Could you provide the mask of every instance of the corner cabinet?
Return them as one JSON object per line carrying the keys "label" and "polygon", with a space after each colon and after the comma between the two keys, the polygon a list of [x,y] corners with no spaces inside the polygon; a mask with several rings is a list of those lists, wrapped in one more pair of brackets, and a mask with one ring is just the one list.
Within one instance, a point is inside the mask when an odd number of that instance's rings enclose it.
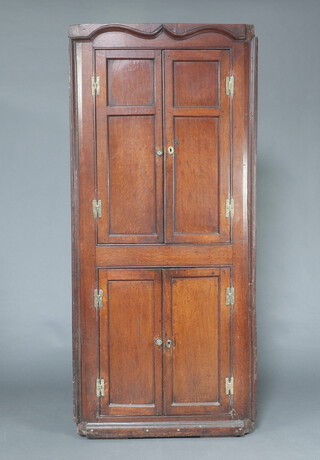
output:
{"label": "corner cabinet", "polygon": [[252,25],[175,24],[85,25],[70,26],[71,86],[71,150],[72,176],[74,417],[80,434],[91,438],[244,435],[253,429],[255,414],[256,351],[255,338],[255,205],[256,59],[257,41]]}

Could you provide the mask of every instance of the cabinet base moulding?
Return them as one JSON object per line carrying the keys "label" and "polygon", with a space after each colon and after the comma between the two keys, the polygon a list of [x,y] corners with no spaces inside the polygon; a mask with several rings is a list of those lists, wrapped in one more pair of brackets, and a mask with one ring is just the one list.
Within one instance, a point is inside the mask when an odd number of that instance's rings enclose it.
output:
{"label": "cabinet base moulding", "polygon": [[163,437],[198,437],[244,436],[254,430],[254,422],[248,418],[244,420],[218,421],[188,422],[166,422],[136,423],[79,423],[77,427],[79,435],[89,438],[130,438]]}

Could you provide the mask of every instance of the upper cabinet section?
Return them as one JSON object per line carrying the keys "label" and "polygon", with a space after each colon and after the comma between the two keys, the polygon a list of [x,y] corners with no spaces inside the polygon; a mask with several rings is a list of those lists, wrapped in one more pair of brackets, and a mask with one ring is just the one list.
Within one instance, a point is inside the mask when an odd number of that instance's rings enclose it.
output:
{"label": "upper cabinet section", "polygon": [[[239,218],[245,217],[245,204],[242,198],[241,180],[247,180],[235,162],[238,154],[247,150],[248,135],[241,134],[248,112],[248,95],[243,85],[245,75],[242,71],[241,61],[247,58],[247,43],[253,38],[253,27],[244,25],[175,24],[153,24],[71,26],[70,31],[76,55],[84,55],[92,67],[81,85],[84,97],[86,89],[90,91],[91,77],[93,82],[91,113],[88,106],[82,111],[80,98],[78,108],[80,116],[92,117],[92,136],[86,143],[92,142],[95,175],[93,199],[101,202],[101,211],[95,225],[97,244],[211,244],[232,242],[233,214],[229,207],[235,203]],[[234,93],[227,84],[234,81]],[[82,65],[81,59],[76,61],[78,67]],[[245,166],[245,159],[240,163]]]}

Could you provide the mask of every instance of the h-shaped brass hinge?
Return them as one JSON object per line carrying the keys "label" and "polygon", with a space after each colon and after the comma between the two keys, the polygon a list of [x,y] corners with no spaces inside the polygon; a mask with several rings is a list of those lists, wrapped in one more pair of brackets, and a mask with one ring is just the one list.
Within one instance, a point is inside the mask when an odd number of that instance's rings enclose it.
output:
{"label": "h-shaped brass hinge", "polygon": [[101,200],[95,200],[95,198],[92,202],[92,209],[94,218],[101,218],[102,216],[102,209]]}
{"label": "h-shaped brass hinge", "polygon": [[225,381],[225,387],[226,395],[233,395],[234,393],[234,378],[232,377],[230,378],[226,378]]}
{"label": "h-shaped brass hinge", "polygon": [[96,396],[99,397],[104,396],[105,394],[105,388],[104,379],[96,379]]}
{"label": "h-shaped brass hinge", "polygon": [[97,308],[95,309],[102,308],[103,304],[103,291],[101,288],[100,290],[96,289],[94,291],[94,307]]}
{"label": "h-shaped brass hinge", "polygon": [[229,305],[232,306],[234,305],[235,297],[235,291],[234,287],[227,287],[226,290],[226,305],[229,306]]}
{"label": "h-shaped brass hinge", "polygon": [[226,94],[229,96],[233,96],[234,94],[234,76],[227,76],[226,79]]}
{"label": "h-shaped brass hinge", "polygon": [[92,95],[95,96],[101,95],[100,94],[100,77],[98,76],[96,77],[92,76]]}
{"label": "h-shaped brass hinge", "polygon": [[231,218],[234,217],[234,200],[233,198],[229,199],[230,198],[226,199],[226,216],[227,218]]}

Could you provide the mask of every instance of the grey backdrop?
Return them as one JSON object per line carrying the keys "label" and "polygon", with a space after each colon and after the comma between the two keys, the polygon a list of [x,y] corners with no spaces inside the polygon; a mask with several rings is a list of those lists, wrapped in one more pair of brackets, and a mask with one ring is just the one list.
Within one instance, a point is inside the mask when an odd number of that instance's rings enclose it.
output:
{"label": "grey backdrop", "polygon": [[[319,381],[319,288],[320,105],[319,0],[273,0],[265,1],[243,0],[91,0],[0,0],[1,27],[1,193],[1,345],[0,349],[1,391],[0,459],[86,459],[90,458],[174,460],[203,459],[319,459]],[[71,396],[71,294],[69,175],[68,62],[67,28],[69,24],[104,22],[180,22],[253,23],[259,40],[258,227],[257,300],[259,360],[259,423],[255,433],[240,439],[181,439],[89,441],[76,435],[72,419]]]}

